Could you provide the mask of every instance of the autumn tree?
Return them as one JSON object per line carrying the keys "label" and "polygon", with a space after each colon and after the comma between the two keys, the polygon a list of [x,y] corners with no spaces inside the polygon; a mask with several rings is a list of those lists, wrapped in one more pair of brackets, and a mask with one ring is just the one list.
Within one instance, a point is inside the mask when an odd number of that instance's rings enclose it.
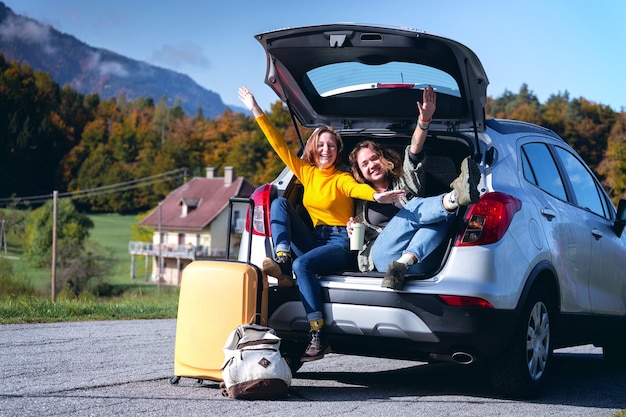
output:
{"label": "autumn tree", "polygon": [[565,126],[570,103],[569,94],[566,90],[566,92],[550,96],[542,108],[542,121],[540,124],[556,132],[561,132],[565,131]]}
{"label": "autumn tree", "polygon": [[615,114],[608,106],[604,106],[594,103],[582,98],[570,101],[568,108],[564,124],[565,128],[563,132],[556,131],[560,136],[567,141],[569,145],[573,147],[593,170],[600,164],[607,146],[608,135],[615,120]]}
{"label": "autumn tree", "polygon": [[540,104],[534,93],[530,90],[526,84],[522,84],[519,93],[515,94],[506,89],[502,96],[496,99],[489,100],[486,112],[489,117],[512,119],[526,121],[536,123],[540,120],[538,115]]}
{"label": "autumn tree", "polygon": [[37,195],[51,193],[57,184],[55,175],[60,161],[72,145],[72,131],[60,114],[61,93],[58,85],[53,82],[48,74],[33,70],[28,66],[20,66],[17,62],[9,63],[0,55],[0,166],[3,170],[0,174],[0,196],[17,195]]}
{"label": "autumn tree", "polygon": [[626,198],[626,112],[622,111],[617,117],[608,137],[606,153],[603,161],[598,168],[598,172],[605,178],[605,183],[612,197],[615,204],[621,199]]}
{"label": "autumn tree", "polygon": [[[169,107],[167,99],[140,98],[130,102],[123,96],[103,101],[98,95],[80,95],[68,87],[60,88],[49,76],[15,62],[8,62],[0,54],[0,193],[0,198],[7,199],[11,196],[50,195],[53,189],[81,194],[74,204],[82,211],[135,213],[150,209],[184,181],[183,171],[188,176],[205,176],[205,168],[214,167],[219,176],[227,165],[233,166],[237,173],[257,185],[271,181],[284,169],[284,165],[271,148],[252,116],[228,110],[216,118],[206,119],[200,108],[197,114],[189,116],[184,113],[178,101]],[[550,96],[542,105],[528,85],[523,84],[517,93],[506,91],[499,97],[488,97],[485,109],[487,116],[526,121],[550,128],[570,144],[599,176],[604,185],[618,195],[623,194],[622,179],[624,172],[621,155],[623,118],[608,107],[580,98],[572,99],[567,91]],[[312,131],[294,124],[291,114],[282,102],[275,101],[267,115],[295,153],[299,151]],[[119,185],[114,192],[96,191]],[[156,177],[160,180],[142,182],[140,179]]]}

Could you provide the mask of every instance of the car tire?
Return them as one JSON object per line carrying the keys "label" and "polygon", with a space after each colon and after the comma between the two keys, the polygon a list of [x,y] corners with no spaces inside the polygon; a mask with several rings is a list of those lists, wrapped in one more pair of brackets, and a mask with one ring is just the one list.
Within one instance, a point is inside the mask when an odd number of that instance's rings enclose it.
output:
{"label": "car tire", "polygon": [[542,391],[552,363],[551,329],[550,324],[554,313],[552,299],[544,286],[538,285],[531,291],[523,307],[519,323],[514,332],[511,342],[505,351],[498,356],[491,359],[489,369],[492,384],[495,390],[508,397],[522,399],[534,397]]}
{"label": "car tire", "polygon": [[621,333],[613,340],[607,343],[602,347],[604,360],[607,365],[610,369],[621,370],[626,370],[626,329],[623,329]]}

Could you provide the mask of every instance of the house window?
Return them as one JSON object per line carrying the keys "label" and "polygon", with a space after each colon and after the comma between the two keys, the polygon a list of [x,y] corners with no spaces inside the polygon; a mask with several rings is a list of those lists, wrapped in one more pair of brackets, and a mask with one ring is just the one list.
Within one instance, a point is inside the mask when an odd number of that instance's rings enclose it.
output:
{"label": "house window", "polygon": [[180,206],[181,204],[182,209],[181,213],[181,217],[186,217],[189,213],[197,208],[200,202],[200,198],[182,198],[179,203]]}
{"label": "house window", "polygon": [[233,213],[232,223],[231,226],[231,230],[233,230],[237,233],[242,233],[245,226],[245,219],[242,218],[239,210],[235,210]]}

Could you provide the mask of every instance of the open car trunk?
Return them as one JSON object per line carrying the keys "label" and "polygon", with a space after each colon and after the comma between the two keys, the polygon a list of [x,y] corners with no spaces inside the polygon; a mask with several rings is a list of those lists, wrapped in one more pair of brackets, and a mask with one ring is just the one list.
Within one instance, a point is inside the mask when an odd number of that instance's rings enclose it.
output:
{"label": "open car trunk", "polygon": [[[441,195],[450,191],[450,184],[459,174],[462,160],[473,153],[472,141],[468,140],[465,136],[449,134],[429,134],[424,147],[425,157],[424,161],[425,173],[425,197]],[[450,227],[448,239],[443,242],[436,251],[421,262],[423,266],[421,274],[410,274],[406,276],[407,280],[429,278],[438,271],[445,261],[450,248],[454,242],[465,211],[465,207],[460,207],[457,214],[457,226]],[[345,155],[349,154],[356,144],[364,140],[372,140],[396,151],[403,157],[406,146],[410,144],[410,134],[400,136],[379,138],[370,136],[356,135],[342,135],[345,147]],[[302,203],[303,187],[295,176],[294,176],[282,195],[291,202],[304,221],[312,227],[308,214]],[[355,262],[348,271],[336,271],[344,276],[373,277],[380,278],[384,276],[384,272],[373,271],[369,272],[360,272],[356,263],[356,251],[355,253]],[[349,171],[349,165],[346,156],[345,167]]]}
{"label": "open car trunk", "polygon": [[259,34],[255,36],[266,51],[267,64],[265,82],[291,108],[302,125],[308,127],[330,125],[337,129],[360,129],[383,128],[394,130],[399,126],[415,124],[415,102],[420,99],[424,88],[431,84],[439,96],[433,127],[457,130],[475,129],[481,131],[485,128],[483,110],[486,100],[487,77],[477,56],[467,47],[455,41],[421,31],[410,29],[338,23],[334,24],[282,29]]}

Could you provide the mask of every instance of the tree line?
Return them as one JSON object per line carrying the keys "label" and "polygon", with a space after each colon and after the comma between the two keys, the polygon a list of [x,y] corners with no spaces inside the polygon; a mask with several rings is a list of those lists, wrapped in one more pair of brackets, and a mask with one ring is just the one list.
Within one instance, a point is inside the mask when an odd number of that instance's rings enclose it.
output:
{"label": "tree line", "polygon": [[[228,110],[214,119],[204,117],[200,108],[194,116],[186,115],[178,103],[168,107],[164,98],[157,102],[148,97],[129,102],[123,96],[105,101],[97,95],[82,95],[68,87],[61,88],[48,74],[33,70],[28,66],[8,61],[0,55],[0,205],[8,205],[9,198],[18,204],[20,196],[51,196],[53,190],[75,194],[75,204],[81,211],[135,213],[155,207],[170,191],[184,182],[186,177],[203,176],[205,167],[215,167],[219,176],[225,166],[233,166],[237,174],[257,185],[273,180],[283,167],[267,143],[251,116]],[[615,200],[626,196],[626,112],[616,113],[609,107],[582,98],[570,99],[568,92],[552,95],[543,105],[525,84],[518,93],[506,92],[498,98],[489,98],[486,108],[488,117],[508,118],[531,122],[550,128],[566,140],[586,160]],[[268,116],[296,150],[300,144],[289,113],[278,100],[268,112]],[[111,192],[106,189],[112,184],[136,184]],[[136,179],[160,179],[140,182]],[[164,178],[163,173],[176,173]]]}

